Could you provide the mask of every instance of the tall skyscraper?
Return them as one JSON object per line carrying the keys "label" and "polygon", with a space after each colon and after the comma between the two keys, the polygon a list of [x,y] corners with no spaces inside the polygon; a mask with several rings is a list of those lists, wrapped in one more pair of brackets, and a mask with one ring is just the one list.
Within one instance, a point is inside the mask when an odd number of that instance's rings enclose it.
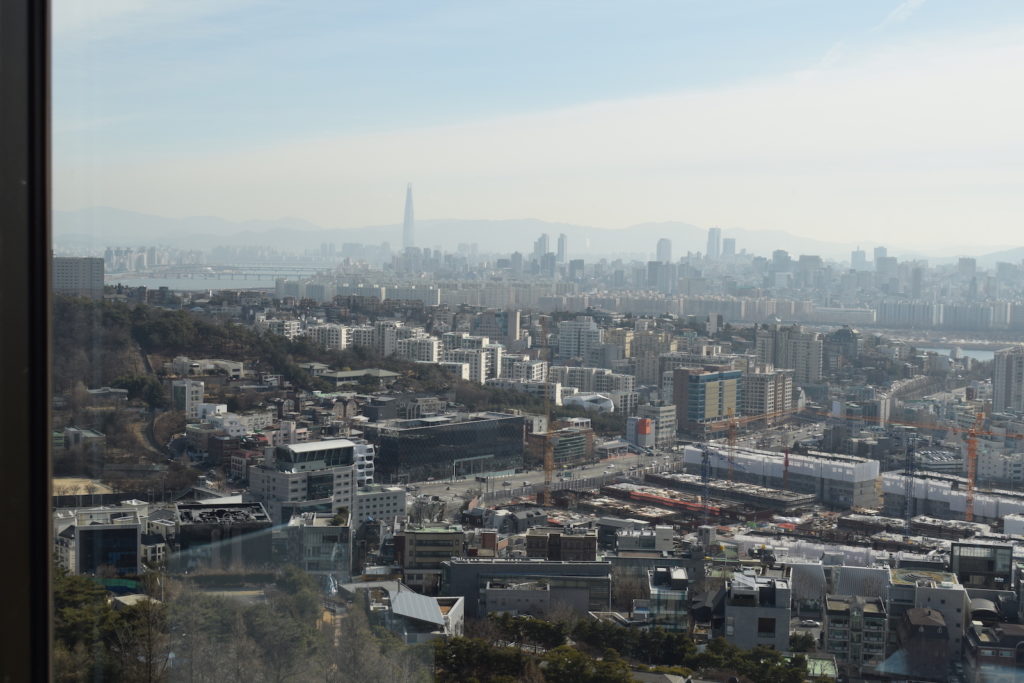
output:
{"label": "tall skyscraper", "polygon": [[722,238],[722,244],[721,257],[726,260],[730,260],[734,258],[736,253],[736,243],[735,238]]}
{"label": "tall skyscraper", "polygon": [[719,260],[721,253],[721,229],[717,227],[708,228],[708,240],[706,257],[710,260]]}
{"label": "tall skyscraper", "polygon": [[997,351],[994,355],[993,382],[993,408],[994,412],[1015,411],[1024,411],[1024,346],[1020,345]]}
{"label": "tall skyscraper", "polygon": [[883,246],[876,246],[873,251],[874,260],[877,264],[877,260],[886,258],[888,256],[887,252],[887,248]]}
{"label": "tall skyscraper", "polygon": [[403,249],[407,249],[415,246],[415,229],[414,214],[412,192],[412,185],[410,182],[407,186],[403,227]]}
{"label": "tall skyscraper", "polygon": [[534,243],[533,258],[538,261],[546,254],[550,252],[549,241],[549,236],[547,233],[540,235]]}
{"label": "tall skyscraper", "polygon": [[666,238],[662,238],[657,241],[656,256],[656,260],[663,263],[669,263],[672,259],[672,241]]}
{"label": "tall skyscraper", "polygon": [[567,263],[567,237],[564,233],[559,235],[557,243],[557,263],[562,264]]}
{"label": "tall skyscraper", "polygon": [[867,263],[866,252],[858,247],[857,249],[851,252],[851,269],[855,271],[864,271],[868,270]]}

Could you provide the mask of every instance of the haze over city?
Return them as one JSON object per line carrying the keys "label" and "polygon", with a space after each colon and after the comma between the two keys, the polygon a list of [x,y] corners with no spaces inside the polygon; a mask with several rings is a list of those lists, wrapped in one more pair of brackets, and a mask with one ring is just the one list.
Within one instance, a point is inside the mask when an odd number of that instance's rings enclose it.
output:
{"label": "haze over city", "polygon": [[1024,7],[1014,2],[965,3],[906,0],[829,4],[796,1],[752,4],[613,2],[508,5],[387,3],[178,2],[55,3],[54,101],[55,209],[68,211],[104,206],[167,217],[214,216],[230,221],[300,219],[329,229],[398,224],[405,182],[416,181],[418,219],[532,219],[617,229],[645,222],[677,221],[704,228],[772,230],[828,241],[977,255],[1015,245],[1024,195],[1020,190]]}

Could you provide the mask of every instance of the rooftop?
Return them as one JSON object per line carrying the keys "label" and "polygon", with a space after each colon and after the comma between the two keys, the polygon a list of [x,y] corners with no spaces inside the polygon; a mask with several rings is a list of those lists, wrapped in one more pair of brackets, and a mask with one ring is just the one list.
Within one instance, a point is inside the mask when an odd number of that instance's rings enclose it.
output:
{"label": "rooftop", "polygon": [[915,585],[922,581],[932,582],[936,584],[951,583],[959,585],[955,574],[941,571],[923,569],[899,567],[890,569],[890,577],[893,584],[900,585]]}
{"label": "rooftop", "polygon": [[241,503],[221,505],[187,504],[181,504],[177,506],[178,520],[182,525],[191,524],[224,524],[262,522],[270,522],[269,516],[261,503]]}

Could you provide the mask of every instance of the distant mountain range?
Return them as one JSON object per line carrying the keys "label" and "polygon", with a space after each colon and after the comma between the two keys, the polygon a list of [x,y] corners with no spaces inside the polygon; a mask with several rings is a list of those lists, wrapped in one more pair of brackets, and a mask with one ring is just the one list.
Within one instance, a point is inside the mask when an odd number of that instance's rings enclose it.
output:
{"label": "distant mountain range", "polygon": [[[344,243],[379,245],[387,241],[394,250],[401,245],[401,224],[342,229],[322,227],[298,218],[234,222],[211,216],[170,218],[107,207],[97,207],[77,211],[54,211],[54,244],[56,249],[81,250],[101,250],[108,246],[164,245],[177,248],[206,250],[221,245],[263,245],[287,251],[318,249],[323,243],[334,243],[339,251]],[[643,223],[618,230],[530,219],[490,220],[417,220],[416,235],[418,245],[452,251],[462,244],[477,243],[481,253],[531,253],[534,240],[544,232],[550,235],[550,249],[555,250],[559,234],[567,235],[569,258],[652,258],[659,238],[671,238],[674,258],[706,250],[707,229],[680,222]],[[774,230],[723,228],[723,237],[735,237],[737,250],[767,256],[777,249],[785,249],[793,255],[816,254],[835,260],[848,260],[855,243],[825,241]],[[975,255],[980,265],[989,266],[999,261],[1020,262],[1024,257],[1024,246],[984,254],[982,249],[906,250],[890,247],[890,254],[905,258],[928,258],[933,264],[949,261],[961,255]],[[869,254],[872,245],[860,244]]]}

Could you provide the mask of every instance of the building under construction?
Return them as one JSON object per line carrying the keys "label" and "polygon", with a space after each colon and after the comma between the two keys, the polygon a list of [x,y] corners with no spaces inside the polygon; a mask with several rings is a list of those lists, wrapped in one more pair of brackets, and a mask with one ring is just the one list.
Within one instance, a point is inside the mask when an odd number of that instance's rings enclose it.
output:
{"label": "building under construction", "polygon": [[726,501],[768,510],[777,513],[793,513],[810,508],[817,502],[816,496],[810,493],[800,493],[743,482],[714,478],[705,483],[700,476],[693,474],[648,474],[644,481],[678,491],[703,495],[706,485],[711,501]]}
{"label": "building under construction", "polygon": [[707,517],[716,521],[728,520],[733,521],[742,521],[760,519],[772,514],[765,506],[746,505],[738,502],[711,499],[705,502],[701,496],[677,490],[624,482],[606,485],[601,488],[601,494],[642,504],[675,510],[681,514],[683,519],[690,520]]}
{"label": "building under construction", "polygon": [[[913,475],[913,499],[910,506],[910,512],[916,515],[920,514],[944,520],[963,520],[967,517],[968,499],[968,478],[932,472],[918,472]],[[976,488],[973,497],[973,522],[996,523],[1007,515],[1024,513],[1024,493],[1002,489]],[[907,509],[907,484],[905,472],[894,471],[881,474],[885,515],[904,516]]]}
{"label": "building under construction", "polygon": [[[879,462],[853,456],[811,451],[805,454],[787,453],[714,444],[708,447],[707,464],[711,479],[746,483],[773,489],[812,494],[820,504],[836,509],[875,508],[880,504],[878,486]],[[687,445],[682,453],[685,472],[700,475],[704,466],[705,454],[701,448]]]}

